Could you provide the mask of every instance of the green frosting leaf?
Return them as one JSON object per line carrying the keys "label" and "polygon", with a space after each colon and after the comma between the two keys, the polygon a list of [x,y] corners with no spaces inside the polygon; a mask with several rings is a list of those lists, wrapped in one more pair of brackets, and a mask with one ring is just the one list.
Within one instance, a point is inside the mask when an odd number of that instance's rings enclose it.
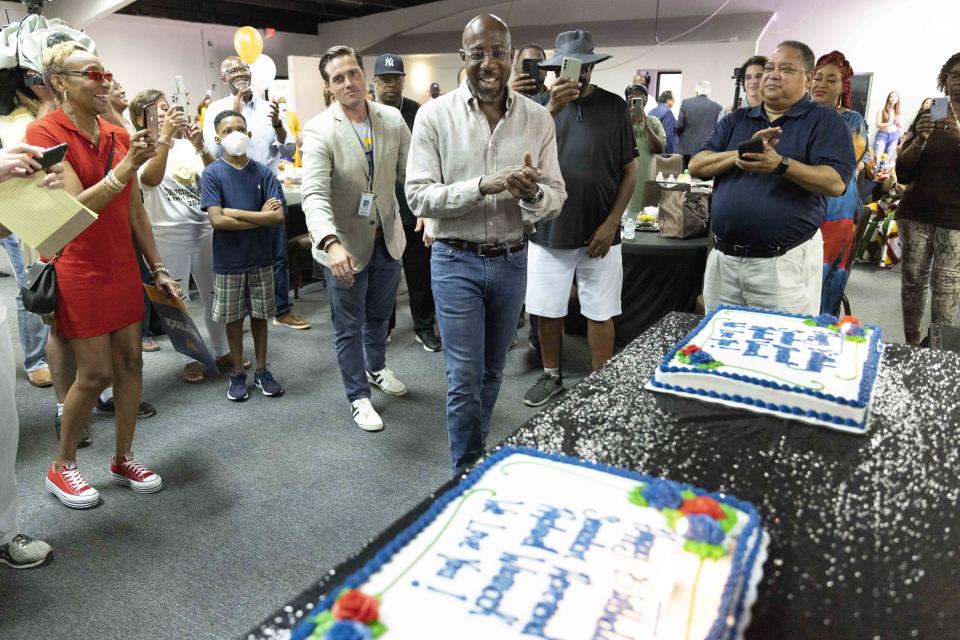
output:
{"label": "green frosting leaf", "polygon": [[726,504],[720,503],[721,509],[726,517],[718,523],[724,533],[729,533],[732,528],[737,524],[738,519],[736,510]]}
{"label": "green frosting leaf", "polygon": [[846,335],[844,340],[857,343],[866,343],[867,341],[866,336]]}
{"label": "green frosting leaf", "polygon": [[336,621],[333,616],[330,610],[326,610],[313,617],[316,626],[311,635],[309,640],[322,640],[327,631],[334,625]]}
{"label": "green frosting leaf", "polygon": [[643,485],[639,485],[631,490],[628,495],[628,498],[630,502],[638,506],[644,507],[648,506],[648,502],[644,496],[642,495]]}
{"label": "green frosting leaf", "polygon": [[369,627],[374,638],[378,638],[388,631],[387,627],[379,621],[375,621],[371,623],[370,622]]}
{"label": "green frosting leaf", "polygon": [[716,360],[710,361],[712,362],[697,365],[699,368],[709,370],[715,369],[724,366],[722,362]]}
{"label": "green frosting leaf", "polygon": [[721,546],[690,540],[686,540],[683,547],[685,551],[695,554],[704,560],[709,559],[716,560],[724,557],[727,553],[725,549]]}
{"label": "green frosting leaf", "polygon": [[690,363],[690,357],[689,355],[678,352],[677,359],[683,364],[689,365]]}
{"label": "green frosting leaf", "polygon": [[698,496],[691,490],[688,489],[681,492],[681,497],[685,500],[692,500]]}
{"label": "green frosting leaf", "polygon": [[817,326],[817,322],[813,319],[812,318],[808,318],[802,322],[804,324],[808,326]]}

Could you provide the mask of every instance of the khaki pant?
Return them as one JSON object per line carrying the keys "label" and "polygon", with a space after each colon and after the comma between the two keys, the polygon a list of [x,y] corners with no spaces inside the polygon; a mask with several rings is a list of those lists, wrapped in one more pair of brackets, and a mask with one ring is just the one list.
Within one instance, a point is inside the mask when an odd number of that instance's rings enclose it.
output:
{"label": "khaki pant", "polygon": [[817,315],[820,311],[823,265],[823,241],[821,233],[817,232],[811,239],[778,257],[768,258],[745,258],[729,256],[714,248],[708,256],[704,279],[704,303],[707,313],[721,304],[766,308],[791,313]]}
{"label": "khaki pant", "polygon": [[13,345],[6,319],[6,309],[0,302],[0,545],[6,544],[18,534],[16,516],[18,503],[15,473],[15,463],[18,445],[19,427],[17,411],[14,393],[15,389],[15,369]]}

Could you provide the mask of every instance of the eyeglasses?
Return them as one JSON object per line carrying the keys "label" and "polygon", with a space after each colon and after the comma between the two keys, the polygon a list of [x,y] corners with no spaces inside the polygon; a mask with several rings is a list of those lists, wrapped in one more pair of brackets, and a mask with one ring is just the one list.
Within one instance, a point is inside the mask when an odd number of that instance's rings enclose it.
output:
{"label": "eyeglasses", "polygon": [[954,72],[948,72],[945,77],[949,81],[960,79],[960,73]]}
{"label": "eyeglasses", "polygon": [[89,69],[91,70],[81,71],[72,70],[63,72],[64,75],[86,76],[91,80],[98,83],[105,81],[109,82],[113,82],[114,75],[112,72],[96,70],[97,69]]}
{"label": "eyeglasses", "polygon": [[250,72],[250,67],[246,65],[234,67],[228,69],[224,71],[223,76],[231,76],[236,75],[245,74]]}
{"label": "eyeglasses", "polygon": [[494,50],[469,50],[465,51],[461,50],[461,52],[473,62],[482,62],[488,55],[497,61],[502,61],[508,58],[509,54],[508,50],[499,49]]}

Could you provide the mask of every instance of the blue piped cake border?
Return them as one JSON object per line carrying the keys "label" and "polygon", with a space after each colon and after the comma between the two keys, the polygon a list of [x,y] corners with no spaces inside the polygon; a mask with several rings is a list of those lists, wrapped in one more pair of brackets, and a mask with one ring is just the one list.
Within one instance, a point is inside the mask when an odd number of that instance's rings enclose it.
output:
{"label": "blue piped cake border", "polygon": [[[745,306],[720,305],[704,317],[702,321],[670,350],[659,363],[658,370],[667,373],[690,373],[715,376],[748,383],[758,386],[817,398],[856,408],[865,408],[869,402],[872,389],[877,375],[882,354],[879,345],[881,337],[881,328],[870,325],[871,337],[868,343],[868,357],[865,363],[857,399],[853,401],[811,389],[804,389],[740,374],[702,369],[695,367],[679,367],[670,365],[677,352],[684,347],[720,312],[726,310],[742,311],[800,319],[813,319],[813,316]],[[754,398],[752,403],[758,407],[787,412],[794,415],[806,415],[841,425],[858,428],[865,428],[865,420],[859,423],[853,420],[807,410],[801,407],[790,407],[786,405],[770,405]],[[656,387],[731,401],[736,401],[732,395],[705,391],[690,387],[678,387],[651,379],[650,384]]]}
{"label": "blue piped cake border", "polygon": [[[358,588],[441,514],[446,507],[479,481],[492,466],[513,454],[520,454],[593,469],[639,482],[649,482],[652,477],[629,470],[555,453],[548,453],[524,447],[503,447],[488,456],[454,487],[436,499],[426,511],[375,554],[371,559],[318,602],[310,614],[314,615],[331,608],[343,589]],[[699,496],[707,496],[747,514],[748,522],[739,535],[731,563],[732,568],[722,595],[717,618],[705,640],[720,640],[736,629],[745,610],[746,587],[762,543],[759,516],[753,505],[728,495],[706,491],[685,483],[669,480],[683,490],[690,490]],[[291,640],[298,640],[308,637],[313,628],[308,616],[292,631]],[[728,624],[727,614],[734,610],[733,625]],[[755,545],[748,550],[747,545],[757,532]],[[736,602],[732,602],[736,586],[740,586]]]}

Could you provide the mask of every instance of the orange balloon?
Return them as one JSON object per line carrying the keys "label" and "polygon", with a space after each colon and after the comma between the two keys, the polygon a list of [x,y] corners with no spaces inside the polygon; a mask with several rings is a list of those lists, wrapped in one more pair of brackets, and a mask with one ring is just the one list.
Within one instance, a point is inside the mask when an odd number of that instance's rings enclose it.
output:
{"label": "orange balloon", "polygon": [[262,52],[263,48],[263,40],[259,31],[249,26],[245,26],[238,29],[234,36],[234,45],[238,56],[248,64],[252,64]]}

